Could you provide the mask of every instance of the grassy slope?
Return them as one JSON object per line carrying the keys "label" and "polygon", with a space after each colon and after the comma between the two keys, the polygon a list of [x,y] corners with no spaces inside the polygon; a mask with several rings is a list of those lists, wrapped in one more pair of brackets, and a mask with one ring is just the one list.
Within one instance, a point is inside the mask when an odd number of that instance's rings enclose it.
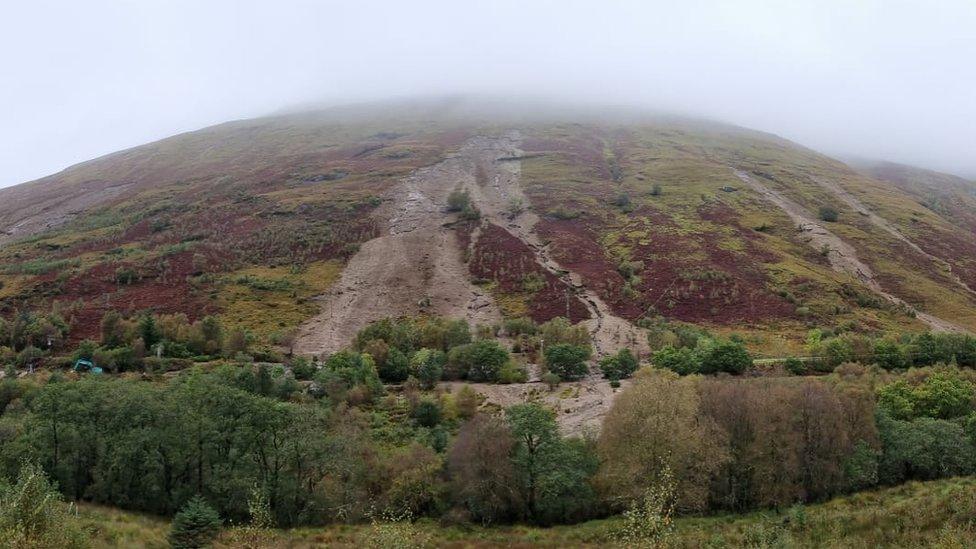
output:
{"label": "grassy slope", "polygon": [[[377,234],[368,213],[380,203],[378,198],[399,176],[442,159],[465,136],[455,126],[388,118],[379,123],[360,119],[343,123],[311,115],[232,123],[186,134],[82,164],[35,183],[4,191],[6,200],[0,208],[0,220],[15,213],[20,199],[45,203],[58,195],[125,181],[128,189],[50,231],[0,246],[0,314],[9,315],[16,308],[46,309],[57,304],[74,323],[74,339],[95,335],[103,310],[184,312],[193,318],[209,313],[221,314],[230,325],[243,326],[262,337],[296,325],[317,311],[307,298],[326,290],[355,246]],[[281,265],[297,268],[297,272],[272,276],[289,278],[288,287],[273,291],[258,291],[234,283],[240,276],[263,272]],[[137,275],[133,283],[118,284],[118,269],[130,269]],[[274,324],[267,322],[267,312],[274,312]]]}
{"label": "grassy slope", "polygon": [[[673,547],[831,547],[842,548],[903,547],[972,547],[976,542],[976,478],[958,478],[946,480],[910,483],[897,487],[861,493],[780,513],[771,512],[698,518],[677,519]],[[612,546],[619,519],[613,518],[575,525],[545,529],[521,526],[496,528],[440,526],[433,522],[422,521],[412,526],[341,526],[272,532],[248,539],[260,539],[265,547],[369,547],[395,536],[440,547],[585,547]],[[81,505],[80,514],[85,524],[94,530],[96,545],[106,547],[163,547],[168,521],[97,506]],[[231,529],[222,535],[220,547],[240,546],[247,533]]]}
{"label": "grassy slope", "polygon": [[[732,173],[732,166],[762,174],[765,183],[813,211],[826,204],[842,213],[831,229],[852,243],[888,288],[924,310],[976,329],[976,301],[963,295],[946,274],[867,221],[812,180],[824,177],[842,186],[964,275],[976,261],[976,249],[958,248],[973,238],[962,211],[938,206],[961,201],[972,188],[953,186],[954,194],[922,206],[939,181],[915,175],[888,183],[860,174],[835,161],[772,136],[714,124],[654,120],[618,126],[521,122],[528,156],[523,161],[523,179],[532,202],[541,214],[582,214],[569,221],[546,215],[539,228],[565,266],[578,270],[622,316],[662,315],[744,335],[755,352],[774,355],[800,351],[808,328],[852,323],[870,331],[922,330],[922,324],[898,312],[859,304],[847,278],[832,271],[822,256],[798,240],[790,219],[746,188]],[[221,314],[232,325],[245,327],[264,338],[299,323],[316,309],[307,298],[326,289],[347,256],[379,229],[369,217],[383,192],[405,173],[443,158],[473,131],[495,131],[493,125],[420,114],[408,119],[394,112],[310,114],[228,123],[93,160],[32,184],[0,191],[0,226],[28,204],[125,183],[126,189],[49,232],[0,246],[0,313],[8,317],[17,306],[44,309],[57,302],[75,322],[74,337],[92,336],[105,309]],[[241,274],[260,273],[289,283],[272,290],[257,290],[235,283]],[[620,260],[643,261],[646,268],[628,283],[616,270]],[[117,284],[118,269],[133,269],[138,276],[133,284]],[[629,195],[632,212],[612,205],[619,194]],[[511,302],[513,310],[525,307],[524,299]]]}
{"label": "grassy slope", "polygon": [[[551,222],[546,227],[563,261],[572,264],[582,239],[599,244],[602,264],[589,258],[591,282],[604,285],[604,298],[630,318],[648,311],[683,320],[729,326],[750,335],[755,350],[771,352],[797,346],[810,325],[836,325],[851,321],[874,330],[919,330],[920,323],[896,311],[859,305],[856,296],[850,295],[851,280],[832,271],[819,254],[797,239],[794,226],[786,215],[751,192],[732,174],[733,167],[761,174],[765,183],[815,213],[824,204],[841,212],[840,222],[830,224],[830,229],[854,245],[886,286],[922,309],[976,328],[976,301],[965,295],[943,271],[852,210],[814,180],[823,178],[846,188],[913,238],[920,238],[906,227],[921,224],[949,226],[900,189],[859,174],[842,164],[772,136],[731,128],[662,124],[632,127],[596,127],[573,125],[534,128],[525,147],[533,156],[523,162],[523,174],[533,201],[541,208],[585,212],[575,221],[588,229],[582,237],[565,223]],[[638,299],[624,298],[623,280],[614,270],[620,258],[645,262]],[[613,207],[612,200],[622,192],[630,197],[632,213]],[[658,197],[652,192],[656,184],[662,189]]]}

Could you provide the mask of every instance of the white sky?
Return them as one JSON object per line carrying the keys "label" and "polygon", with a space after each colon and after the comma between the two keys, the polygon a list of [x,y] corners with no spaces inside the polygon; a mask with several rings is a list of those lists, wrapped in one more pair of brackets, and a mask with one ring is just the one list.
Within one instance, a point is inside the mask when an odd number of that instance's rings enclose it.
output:
{"label": "white sky", "polygon": [[258,116],[300,103],[346,102],[416,94],[512,93],[581,98],[699,114],[779,134],[825,152],[901,161],[976,177],[976,0],[577,1],[347,0],[342,1],[152,0],[2,0],[0,7],[0,187],[36,178],[99,155],[229,119]]}

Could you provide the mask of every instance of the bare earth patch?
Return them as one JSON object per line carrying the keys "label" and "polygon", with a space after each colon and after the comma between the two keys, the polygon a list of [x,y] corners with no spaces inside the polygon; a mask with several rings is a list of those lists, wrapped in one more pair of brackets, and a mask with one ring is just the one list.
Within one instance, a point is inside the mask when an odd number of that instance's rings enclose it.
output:
{"label": "bare earth patch", "polygon": [[[744,171],[734,170],[736,176],[764,198],[784,211],[796,224],[803,240],[814,249],[824,252],[831,266],[835,271],[848,274],[878,295],[890,302],[914,310],[910,305],[900,298],[886,291],[878,281],[869,266],[859,259],[856,251],[852,246],[817,222],[809,212],[800,205],[765,185]],[[965,328],[951,322],[917,310],[916,317],[935,331],[966,332]]]}

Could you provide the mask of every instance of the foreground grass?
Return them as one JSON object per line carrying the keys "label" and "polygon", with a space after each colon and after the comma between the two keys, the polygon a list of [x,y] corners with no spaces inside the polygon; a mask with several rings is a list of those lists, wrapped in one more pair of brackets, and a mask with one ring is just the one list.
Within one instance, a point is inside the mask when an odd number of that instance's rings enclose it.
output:
{"label": "foreground grass", "polygon": [[[866,492],[833,500],[825,503],[758,513],[678,519],[669,546],[683,548],[701,547],[804,548],[934,547],[959,548],[976,546],[976,478],[967,477],[938,481],[909,483],[898,487]],[[612,518],[575,525],[546,528],[511,526],[489,528],[470,526],[441,526],[436,521],[425,520],[412,524],[348,525],[263,532],[231,527],[221,535],[217,547],[278,547],[299,548],[322,547],[582,547],[613,546],[620,519]],[[169,521],[97,506],[82,505],[79,514],[98,547],[165,547]]]}

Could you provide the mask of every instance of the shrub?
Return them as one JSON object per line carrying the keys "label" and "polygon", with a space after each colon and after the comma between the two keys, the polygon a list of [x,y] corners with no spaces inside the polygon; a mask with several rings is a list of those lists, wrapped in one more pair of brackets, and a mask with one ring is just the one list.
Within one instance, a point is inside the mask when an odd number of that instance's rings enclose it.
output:
{"label": "shrub", "polygon": [[498,371],[497,381],[502,384],[518,383],[522,383],[526,382],[528,378],[528,374],[525,367],[518,364],[513,361],[509,361]]}
{"label": "shrub", "polygon": [[378,368],[378,374],[383,381],[389,383],[397,383],[405,381],[410,373],[410,361],[405,354],[398,349],[394,348],[389,351],[385,361],[380,364]]}
{"label": "shrub", "polygon": [[425,398],[419,402],[412,412],[412,415],[419,425],[426,427],[433,427],[440,423],[441,419],[441,409],[439,404],[435,401],[429,398]]}
{"label": "shrub", "polygon": [[75,515],[71,513],[54,484],[50,482],[41,467],[32,463],[25,463],[20,468],[16,484],[12,486],[4,486],[0,483],[0,539],[4,547],[19,548],[64,548],[87,547],[87,541]]}
{"label": "shrub", "polygon": [[533,335],[537,332],[538,328],[534,321],[530,318],[524,317],[519,318],[509,319],[504,322],[504,327],[505,331],[508,335],[513,337],[521,335]]}
{"label": "shrub", "polygon": [[556,209],[550,211],[549,214],[557,219],[562,220],[570,220],[578,218],[580,215],[580,211],[568,209],[561,205],[554,208]]}
{"label": "shrub", "polygon": [[221,527],[221,521],[218,513],[199,496],[195,496],[187,502],[184,506],[174,517],[168,539],[173,549],[194,549],[208,546],[216,539]]}
{"label": "shrub", "polygon": [[676,348],[670,345],[668,345],[653,354],[652,361],[656,366],[673,371],[681,375],[686,375],[697,373],[698,369],[698,363],[692,350],[686,347]]}
{"label": "shrub", "polygon": [[718,343],[712,346],[703,354],[699,371],[704,374],[723,372],[733,374],[741,374],[752,364],[752,360],[744,346],[735,342],[730,341]]}
{"label": "shrub", "polygon": [[458,188],[450,193],[447,199],[448,211],[455,212],[461,212],[471,207],[470,193],[465,189]]}
{"label": "shrub", "polygon": [[587,374],[587,366],[585,362],[590,356],[589,348],[563,343],[547,346],[544,352],[546,366],[549,371],[556,374],[563,380],[579,380]]}
{"label": "shrub", "polygon": [[460,214],[460,217],[465,220],[472,221],[476,221],[481,218],[480,210],[473,206],[468,206],[463,209]]}
{"label": "shrub", "polygon": [[560,377],[556,374],[552,372],[547,372],[541,376],[541,381],[546,384],[550,392],[554,390],[558,386],[561,381]]}
{"label": "shrub", "polygon": [[432,389],[440,381],[444,371],[444,363],[446,359],[444,352],[424,348],[417,352],[411,360],[411,370],[420,382],[422,387],[426,389]]}
{"label": "shrub", "polygon": [[628,194],[622,192],[615,197],[612,204],[623,212],[628,213],[633,210],[631,200]]}
{"label": "shrub", "polygon": [[605,357],[600,362],[600,367],[605,378],[613,381],[628,378],[638,369],[638,362],[629,349],[624,348],[619,350],[617,354]]}
{"label": "shrub", "polygon": [[837,222],[839,215],[837,210],[829,206],[822,206],[819,210],[819,216],[821,220],[828,222]]}
{"label": "shrub", "polygon": [[803,362],[799,359],[794,357],[789,357],[784,363],[784,367],[790,374],[799,376],[804,375],[807,371],[807,369]]}
{"label": "shrub", "polygon": [[472,381],[495,381],[498,377],[498,372],[509,359],[509,353],[497,342],[493,340],[483,339],[472,343],[453,348],[448,355],[448,371],[460,377],[466,377]]}

